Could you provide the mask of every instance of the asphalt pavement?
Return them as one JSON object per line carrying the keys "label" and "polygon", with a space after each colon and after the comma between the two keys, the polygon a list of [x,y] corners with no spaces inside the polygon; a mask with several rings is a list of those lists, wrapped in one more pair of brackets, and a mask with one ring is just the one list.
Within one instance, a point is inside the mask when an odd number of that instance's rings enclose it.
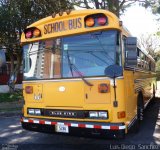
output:
{"label": "asphalt pavement", "polygon": [[28,149],[26,150],[43,149],[43,150],[47,149],[62,150],[60,149],[68,150],[79,149],[77,150],[88,149],[97,150],[102,149],[106,150],[111,149],[127,149],[125,150],[134,149],[160,149],[160,109],[159,111],[160,105],[160,98],[157,98],[154,102],[148,105],[146,110],[145,111],[144,116],[144,120],[138,133],[130,133],[126,135],[125,139],[118,140],[114,139],[100,139],[90,138],[78,137],[50,134],[40,133],[23,130],[20,123],[20,115],[8,117],[0,117],[0,149],[4,150],[8,150],[13,149],[11,150]]}
{"label": "asphalt pavement", "polygon": [[[158,90],[156,94],[157,98],[151,103],[147,107],[144,113],[144,121],[142,122],[140,131],[137,133],[128,133],[124,139],[101,139],[78,137],[68,136],[53,134],[40,133],[29,131],[22,129],[20,121],[21,117],[19,113],[12,115],[6,115],[0,116],[0,150],[19,150],[23,149],[30,150],[46,150],[44,149],[51,150],[86,150],[90,149],[95,150],[93,149],[100,150],[100,149],[107,150],[118,150],[122,149],[127,150],[144,150],[148,149],[155,150],[160,150],[160,90]],[[160,88],[160,82],[158,82],[159,86]]]}

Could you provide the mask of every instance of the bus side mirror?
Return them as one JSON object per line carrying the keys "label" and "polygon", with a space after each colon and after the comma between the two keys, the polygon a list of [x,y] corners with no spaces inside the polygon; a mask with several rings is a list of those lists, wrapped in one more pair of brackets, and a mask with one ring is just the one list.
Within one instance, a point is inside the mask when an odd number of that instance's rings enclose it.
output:
{"label": "bus side mirror", "polygon": [[2,50],[0,50],[0,67],[2,67],[6,65],[6,59],[5,52]]}
{"label": "bus side mirror", "polygon": [[125,59],[125,66],[137,66],[137,38],[135,37],[127,37],[126,40],[126,44]]}

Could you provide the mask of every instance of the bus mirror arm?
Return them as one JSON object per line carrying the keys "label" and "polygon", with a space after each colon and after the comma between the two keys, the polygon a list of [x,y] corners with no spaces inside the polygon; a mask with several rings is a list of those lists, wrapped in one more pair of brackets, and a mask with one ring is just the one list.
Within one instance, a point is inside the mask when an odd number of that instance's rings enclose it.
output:
{"label": "bus mirror arm", "polygon": [[115,77],[114,75],[113,82],[114,94],[114,98],[115,98],[113,102],[113,106],[116,107],[118,107],[118,102],[116,96],[116,86],[115,81]]}
{"label": "bus mirror arm", "polygon": [[123,70],[122,66],[115,65],[112,65],[108,66],[106,69],[105,67],[105,71],[104,71],[106,76],[112,78],[113,80],[114,95],[114,99],[113,104],[114,107],[118,107],[118,102],[116,96],[116,87],[117,89],[116,85],[116,81],[115,83],[116,78],[122,76],[123,74]]}

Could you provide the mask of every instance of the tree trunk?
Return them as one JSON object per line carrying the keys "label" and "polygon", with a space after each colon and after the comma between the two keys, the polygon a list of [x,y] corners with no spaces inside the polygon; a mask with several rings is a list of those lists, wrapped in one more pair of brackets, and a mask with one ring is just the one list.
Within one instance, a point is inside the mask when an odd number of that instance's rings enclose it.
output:
{"label": "tree trunk", "polygon": [[119,13],[120,10],[119,5],[119,0],[107,0],[108,8],[108,10],[115,14],[119,19],[120,14]]}
{"label": "tree trunk", "polygon": [[13,93],[15,88],[15,83],[14,85],[12,81],[11,83],[11,76],[13,75],[14,71],[14,56],[12,52],[11,51],[10,49],[9,55],[10,59],[10,64],[11,62],[10,67],[10,77],[8,82],[9,88],[9,92],[12,93]]}
{"label": "tree trunk", "polygon": [[99,5],[99,1],[98,0],[94,0],[95,5],[96,9],[100,9]]}

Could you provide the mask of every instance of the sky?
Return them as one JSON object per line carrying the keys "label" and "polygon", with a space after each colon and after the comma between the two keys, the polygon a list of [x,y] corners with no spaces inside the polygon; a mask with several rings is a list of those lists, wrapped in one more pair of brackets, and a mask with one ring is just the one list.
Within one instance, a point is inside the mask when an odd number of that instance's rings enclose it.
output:
{"label": "sky", "polygon": [[[143,34],[153,34],[157,32],[160,27],[160,26],[156,20],[157,17],[156,16],[152,14],[151,10],[147,9],[146,9],[143,7],[138,5],[138,3],[137,3],[128,8],[121,17],[122,22],[123,20],[123,25],[129,30],[132,35],[132,36],[136,36],[139,37]],[[77,9],[81,9],[76,7],[75,7]],[[160,19],[160,14],[159,17]]]}
{"label": "sky", "polygon": [[145,33],[151,34],[157,32],[160,25],[158,26],[158,23],[156,20],[156,16],[152,14],[150,10],[144,8],[138,5],[134,5],[130,7],[129,7],[121,17],[121,19],[126,28],[130,31],[133,36],[137,36],[137,37],[143,34],[147,34]]}

